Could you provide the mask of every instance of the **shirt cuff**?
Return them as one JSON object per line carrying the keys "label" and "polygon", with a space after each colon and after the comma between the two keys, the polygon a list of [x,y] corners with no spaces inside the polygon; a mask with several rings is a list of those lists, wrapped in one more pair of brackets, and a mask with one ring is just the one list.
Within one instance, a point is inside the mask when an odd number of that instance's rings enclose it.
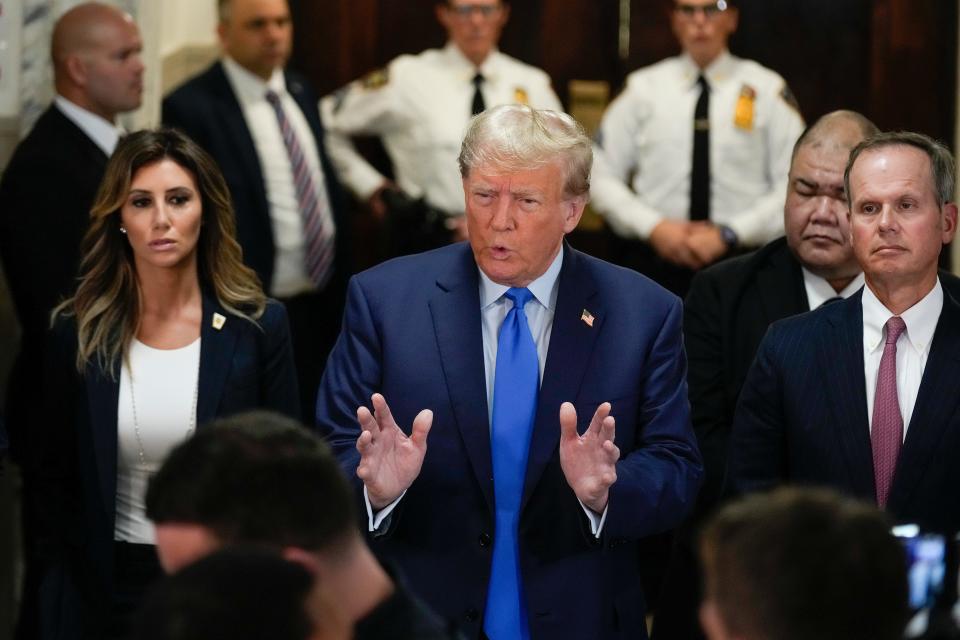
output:
{"label": "shirt cuff", "polygon": [[366,486],[364,486],[364,497],[368,519],[368,532],[376,532],[389,517],[406,493],[406,490],[395,500],[380,510],[375,513],[371,504]]}
{"label": "shirt cuff", "polygon": [[[598,514],[587,507],[578,499],[580,504],[590,523],[591,531],[595,538],[599,538],[601,534],[607,515],[609,507],[609,501],[602,514]],[[392,508],[392,504],[391,506],[387,508]],[[368,514],[369,512],[369,505],[368,507]]]}

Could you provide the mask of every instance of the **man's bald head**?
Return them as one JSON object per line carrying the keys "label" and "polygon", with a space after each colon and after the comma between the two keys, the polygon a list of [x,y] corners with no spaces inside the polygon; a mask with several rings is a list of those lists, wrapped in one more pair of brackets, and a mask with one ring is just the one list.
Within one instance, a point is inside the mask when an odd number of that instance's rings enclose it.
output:
{"label": "man's bald head", "polygon": [[137,26],[129,15],[111,6],[90,1],[77,6],[64,13],[54,26],[51,49],[57,93],[81,107],[111,121],[121,112],[137,109],[141,103],[143,65],[140,58],[142,44]]}
{"label": "man's bald head", "polygon": [[843,181],[843,171],[851,150],[861,141],[877,132],[877,126],[858,112],[844,110],[830,113],[820,118],[803,133],[795,145],[791,163],[784,213],[785,233],[789,247],[803,266],[813,273],[826,279],[839,294],[860,271],[850,245]]}

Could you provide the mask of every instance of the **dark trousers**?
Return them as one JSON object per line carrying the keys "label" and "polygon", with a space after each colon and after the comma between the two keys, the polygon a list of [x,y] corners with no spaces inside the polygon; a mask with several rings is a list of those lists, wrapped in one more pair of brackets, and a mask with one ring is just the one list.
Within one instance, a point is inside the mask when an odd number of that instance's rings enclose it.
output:
{"label": "dark trousers", "polygon": [[117,542],[114,545],[114,586],[110,619],[105,637],[109,640],[124,640],[129,637],[134,617],[143,598],[149,588],[163,575],[156,553],[156,548],[152,545]]}
{"label": "dark trousers", "polygon": [[332,283],[323,291],[306,293],[280,300],[285,304],[288,313],[301,402],[302,421],[311,426],[316,420],[316,400],[320,379],[324,370],[327,358],[340,331],[344,305],[344,285]]}

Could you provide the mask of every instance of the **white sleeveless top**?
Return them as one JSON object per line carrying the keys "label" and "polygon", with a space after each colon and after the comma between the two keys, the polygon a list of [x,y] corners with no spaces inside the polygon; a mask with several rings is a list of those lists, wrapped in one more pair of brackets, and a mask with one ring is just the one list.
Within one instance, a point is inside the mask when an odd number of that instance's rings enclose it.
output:
{"label": "white sleeveless top", "polygon": [[114,539],[132,543],[155,544],[153,525],[145,518],[145,493],[149,477],[156,472],[171,449],[191,433],[196,425],[196,406],[201,342],[199,338],[183,348],[165,350],[152,348],[133,338],[121,370],[117,419],[118,431],[118,453]]}

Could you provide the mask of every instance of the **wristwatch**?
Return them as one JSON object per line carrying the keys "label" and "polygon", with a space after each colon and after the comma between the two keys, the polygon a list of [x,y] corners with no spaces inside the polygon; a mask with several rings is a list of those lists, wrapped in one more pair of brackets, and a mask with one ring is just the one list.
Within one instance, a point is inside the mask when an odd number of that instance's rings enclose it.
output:
{"label": "wristwatch", "polygon": [[720,231],[722,239],[729,249],[736,247],[738,243],[738,237],[735,231],[726,225],[716,225]]}

